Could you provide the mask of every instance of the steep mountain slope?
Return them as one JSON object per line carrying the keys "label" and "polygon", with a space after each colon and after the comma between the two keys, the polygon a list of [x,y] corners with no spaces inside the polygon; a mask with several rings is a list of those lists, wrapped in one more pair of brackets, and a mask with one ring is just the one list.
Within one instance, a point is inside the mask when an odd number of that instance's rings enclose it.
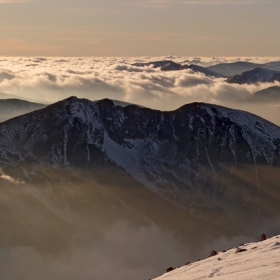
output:
{"label": "steep mountain slope", "polygon": [[14,117],[31,112],[35,110],[41,109],[47,106],[46,105],[27,101],[19,99],[13,98],[9,98],[11,99],[0,99],[0,122],[2,122],[9,119],[10,118]]}
{"label": "steep mountain slope", "polygon": [[[249,113],[201,103],[188,104],[172,112],[162,112],[132,105],[124,107],[118,106],[108,99],[96,102],[72,97],[48,107],[8,121],[0,125],[0,164],[7,171],[14,175],[32,178],[38,175],[36,169],[43,165],[61,166],[86,170],[101,182],[105,178],[118,178],[118,184],[122,184],[122,176],[139,183],[174,205],[196,217],[212,221],[222,227],[228,228],[224,221],[225,217],[240,219],[240,214],[244,222],[254,217],[279,215],[278,203],[280,196],[279,184],[280,148],[280,132],[279,127]],[[27,163],[33,167],[29,170],[25,167]],[[20,167],[24,175],[18,175]]]}
{"label": "steep mountain slope", "polygon": [[241,74],[236,75],[227,79],[228,84],[229,83],[248,84],[250,84],[264,82],[269,82],[280,81],[280,72],[271,70],[269,70],[259,67],[256,68],[252,70],[246,71]]}

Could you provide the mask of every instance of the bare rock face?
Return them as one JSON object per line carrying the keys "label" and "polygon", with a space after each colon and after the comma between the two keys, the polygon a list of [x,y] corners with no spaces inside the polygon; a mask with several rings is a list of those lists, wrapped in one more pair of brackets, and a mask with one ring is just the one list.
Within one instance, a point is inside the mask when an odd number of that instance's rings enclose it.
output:
{"label": "bare rock face", "polygon": [[166,272],[169,272],[174,270],[176,268],[170,267],[166,269]]}
{"label": "bare rock face", "polygon": [[241,248],[237,248],[235,253],[237,253],[246,252],[247,250],[248,249]]}
{"label": "bare rock face", "polygon": [[212,250],[209,256],[211,257],[217,255],[217,252],[214,250]]}
{"label": "bare rock face", "polygon": [[267,240],[266,239],[266,235],[264,234],[262,234],[260,240],[261,241]]}

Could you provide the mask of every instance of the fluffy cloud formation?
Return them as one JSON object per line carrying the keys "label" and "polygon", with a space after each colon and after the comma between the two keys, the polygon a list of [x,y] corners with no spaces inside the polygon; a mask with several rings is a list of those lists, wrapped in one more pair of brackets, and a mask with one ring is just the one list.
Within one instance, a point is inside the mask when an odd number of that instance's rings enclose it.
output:
{"label": "fluffy cloud formation", "polygon": [[240,57],[186,57],[168,56],[166,57],[143,57],[139,58],[105,57],[64,58],[40,57],[9,57],[0,59],[0,92],[18,96],[22,98],[45,103],[52,103],[73,95],[82,98],[87,98],[91,100],[96,100],[104,98],[109,98],[142,105],[148,107],[163,110],[172,110],[191,102],[200,102],[213,103],[239,109],[247,110],[279,124],[278,116],[280,111],[279,99],[275,99],[275,102],[254,102],[252,97],[255,92],[277,84],[277,83],[249,85],[227,84],[223,78],[216,79],[188,69],[177,71],[161,71],[159,67],[154,69],[152,65],[141,67],[133,66],[134,63],[161,60],[172,60],[183,65],[196,64],[204,67],[224,62],[246,61],[257,63],[266,63],[272,61],[279,61],[279,58],[253,57],[246,58]]}

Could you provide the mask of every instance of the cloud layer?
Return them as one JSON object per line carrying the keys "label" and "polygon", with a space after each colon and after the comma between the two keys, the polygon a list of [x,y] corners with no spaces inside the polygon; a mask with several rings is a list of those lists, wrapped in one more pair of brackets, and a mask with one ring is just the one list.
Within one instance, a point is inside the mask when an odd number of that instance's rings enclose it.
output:
{"label": "cloud layer", "polygon": [[215,79],[189,69],[177,71],[168,71],[164,72],[151,66],[140,67],[132,66],[133,63],[160,60],[171,60],[183,64],[197,64],[203,66],[207,66],[223,62],[232,62],[240,60],[261,63],[280,60],[277,58],[258,57],[254,58],[222,57],[185,57],[170,56],[166,57],[143,57],[139,58],[105,57],[61,58],[41,57],[1,57],[0,62],[0,92],[19,96],[26,99],[47,103],[51,103],[73,95],[94,100],[109,98],[137,104],[161,110],[172,110],[191,102],[207,102],[250,111],[274,122],[280,124],[277,117],[279,113],[279,99],[273,103],[264,101],[257,103],[252,99],[253,93],[277,84],[238,85],[226,83],[223,78]]}

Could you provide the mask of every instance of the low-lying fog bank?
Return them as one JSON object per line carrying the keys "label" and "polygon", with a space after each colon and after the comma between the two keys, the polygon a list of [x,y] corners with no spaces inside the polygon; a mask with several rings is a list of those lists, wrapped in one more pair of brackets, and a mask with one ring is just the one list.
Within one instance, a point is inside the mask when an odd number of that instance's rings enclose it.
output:
{"label": "low-lying fog bank", "polygon": [[[194,224],[195,220],[187,219],[186,213],[175,210],[160,199],[155,199],[142,190],[129,190],[125,187],[113,186],[102,186],[95,183],[89,185],[83,180],[79,182],[72,179],[72,183],[66,182],[64,177],[61,182],[37,182],[35,186],[20,180],[16,180],[2,171],[0,181],[1,190],[0,201],[1,208],[0,215],[1,228],[0,235],[0,279],[147,279],[160,275],[169,266],[183,265],[186,261],[194,261],[205,256],[213,249],[221,249],[239,243],[255,240],[263,231],[269,236],[277,233],[279,220],[259,221],[259,228],[244,228],[240,230],[240,235],[225,235],[217,230],[201,226]],[[192,229],[183,225],[191,222]],[[138,201],[146,197],[145,202]]]}

